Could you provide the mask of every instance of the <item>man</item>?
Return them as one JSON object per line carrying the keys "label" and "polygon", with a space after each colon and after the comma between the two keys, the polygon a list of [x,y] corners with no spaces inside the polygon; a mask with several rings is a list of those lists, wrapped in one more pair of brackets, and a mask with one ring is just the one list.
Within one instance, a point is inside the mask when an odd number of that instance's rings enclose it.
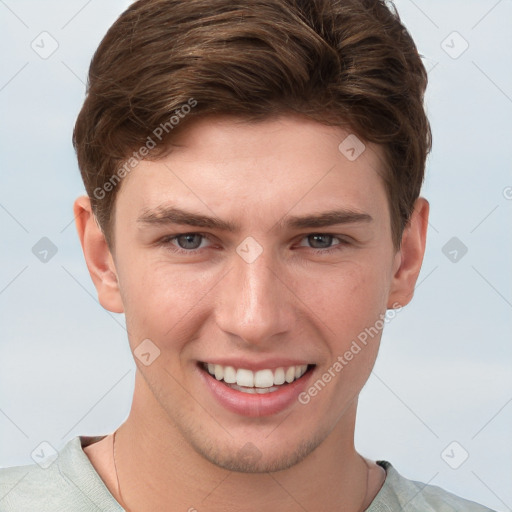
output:
{"label": "man", "polygon": [[[402,478],[389,462],[365,460],[354,448],[354,430],[358,396],[374,365],[387,310],[400,309],[411,300],[424,255],[429,203],[419,196],[431,132],[423,107],[426,74],[414,44],[398,18],[383,2],[372,0],[251,0],[142,0],[133,4],[110,29],[91,62],[88,94],[75,126],[74,143],[88,196],[76,199],[74,211],[86,262],[103,308],[124,314],[137,371],[130,417],[112,434],[97,438],[78,437],[69,442],[46,470],[33,466],[1,505],[4,511],[18,510],[239,511],[281,510],[285,511],[490,510],[441,490]],[[15,483],[28,468],[12,468],[1,473],[6,486]]]}

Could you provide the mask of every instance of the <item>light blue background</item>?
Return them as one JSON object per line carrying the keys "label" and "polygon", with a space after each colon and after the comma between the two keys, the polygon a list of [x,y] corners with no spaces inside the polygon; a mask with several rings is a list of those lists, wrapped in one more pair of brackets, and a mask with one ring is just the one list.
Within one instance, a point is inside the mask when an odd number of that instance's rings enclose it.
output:
{"label": "light blue background", "polygon": [[[511,260],[512,164],[512,2],[508,0],[399,1],[395,4],[423,54],[430,78],[427,106],[434,134],[434,149],[428,161],[428,171],[423,193],[431,202],[431,222],[426,255],[415,298],[385,330],[380,356],[370,381],[362,392],[356,440],[358,449],[369,458],[390,460],[404,476],[440,486],[501,511],[512,510],[512,347],[511,343],[512,283]],[[1,343],[0,348],[0,467],[32,463],[31,451],[43,440],[59,449],[73,436],[111,433],[128,415],[133,388],[134,366],[127,342],[123,316],[111,314],[100,307],[74,230],[72,200],[84,191],[71,143],[72,127],[84,97],[84,83],[90,59],[104,32],[130,2],[118,0],[62,1],[0,0],[0,39],[3,59],[0,75],[1,155],[0,217],[2,241],[0,280]],[[469,453],[469,458],[456,470],[447,466],[440,453],[455,440]],[[31,49],[31,42],[45,30],[60,44],[48,59],[42,59]],[[32,254],[32,246],[45,235],[59,248],[57,254],[45,265]],[[469,43],[469,48],[455,60],[440,45],[455,30]],[[455,235],[468,247],[468,253],[455,264],[440,249]],[[461,41],[451,36],[446,43],[460,50]]]}

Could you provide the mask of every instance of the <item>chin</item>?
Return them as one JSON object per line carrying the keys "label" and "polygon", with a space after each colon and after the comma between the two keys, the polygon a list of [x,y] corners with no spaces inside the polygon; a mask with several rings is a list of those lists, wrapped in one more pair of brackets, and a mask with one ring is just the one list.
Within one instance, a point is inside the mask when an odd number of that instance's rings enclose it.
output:
{"label": "chin", "polygon": [[282,471],[290,468],[300,463],[320,445],[325,436],[322,437],[299,441],[297,445],[292,448],[286,449],[281,448],[276,451],[270,448],[259,449],[256,443],[248,441],[237,450],[233,450],[234,443],[230,443],[230,446],[219,450],[218,445],[214,446],[211,444],[205,445],[204,440],[201,444],[192,443],[194,450],[200,455],[211,463],[218,467],[229,471],[241,473],[264,473]]}

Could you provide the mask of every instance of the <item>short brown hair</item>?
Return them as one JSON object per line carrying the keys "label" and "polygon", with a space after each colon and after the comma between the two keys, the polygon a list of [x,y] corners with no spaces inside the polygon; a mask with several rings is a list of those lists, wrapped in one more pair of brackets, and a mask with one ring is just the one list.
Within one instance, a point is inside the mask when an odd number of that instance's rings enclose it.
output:
{"label": "short brown hair", "polygon": [[[426,157],[431,148],[431,130],[423,105],[427,75],[413,40],[401,22],[398,14],[382,0],[139,0],[130,6],[110,28],[94,55],[90,66],[87,96],[76,122],[73,139],[83,180],[95,214],[109,244],[118,182],[129,169],[119,167],[136,151],[138,157],[157,158],[168,147],[173,135],[172,117],[179,118],[179,128],[196,117],[217,114],[234,115],[256,121],[288,113],[296,113],[325,124],[347,126],[362,139],[382,145],[385,156],[384,180],[390,206],[393,243],[399,249],[402,232],[409,219],[423,181]],[[155,139],[155,132],[161,136],[148,157],[147,151],[138,152]]]}

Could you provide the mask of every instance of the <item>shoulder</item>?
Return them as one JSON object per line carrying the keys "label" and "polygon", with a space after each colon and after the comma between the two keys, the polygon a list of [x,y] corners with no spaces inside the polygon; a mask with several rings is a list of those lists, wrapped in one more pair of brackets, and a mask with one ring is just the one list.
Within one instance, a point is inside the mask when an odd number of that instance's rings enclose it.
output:
{"label": "shoulder", "polygon": [[73,504],[76,496],[76,491],[71,480],[67,478],[58,458],[48,465],[40,466],[36,464],[6,468],[0,469],[0,512],[21,512],[39,510],[45,511],[47,510],[64,511],[66,505]]}
{"label": "shoulder", "polygon": [[394,467],[388,461],[377,461],[386,471],[387,476],[383,486],[366,512],[390,512],[396,510],[408,512],[495,512],[484,506],[457,496],[437,486],[424,484],[420,482],[407,479],[400,475]]}
{"label": "shoulder", "polygon": [[66,444],[56,456],[55,460],[41,465],[35,464],[0,469],[0,512],[32,512],[36,510],[40,512],[85,512],[101,510],[117,512],[122,510],[107,489],[82,450],[81,442],[79,437],[75,437]]}
{"label": "shoulder", "polygon": [[58,468],[54,463],[45,470],[36,464],[21,466],[0,469],[0,512],[39,510],[46,495],[50,494],[55,495],[55,493],[62,495],[63,491],[67,493],[67,489],[68,484],[58,470]]}

